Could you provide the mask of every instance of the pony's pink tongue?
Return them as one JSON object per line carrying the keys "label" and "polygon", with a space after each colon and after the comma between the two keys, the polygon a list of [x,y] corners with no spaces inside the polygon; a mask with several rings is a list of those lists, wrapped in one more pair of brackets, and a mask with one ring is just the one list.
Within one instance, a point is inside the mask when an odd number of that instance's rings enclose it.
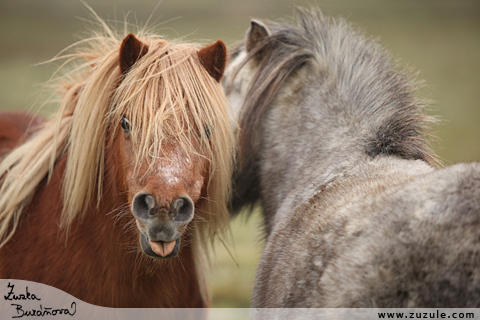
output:
{"label": "pony's pink tongue", "polygon": [[172,253],[175,247],[176,243],[176,241],[166,242],[160,241],[156,242],[151,240],[149,242],[150,246],[154,252],[158,255],[162,257],[165,257]]}

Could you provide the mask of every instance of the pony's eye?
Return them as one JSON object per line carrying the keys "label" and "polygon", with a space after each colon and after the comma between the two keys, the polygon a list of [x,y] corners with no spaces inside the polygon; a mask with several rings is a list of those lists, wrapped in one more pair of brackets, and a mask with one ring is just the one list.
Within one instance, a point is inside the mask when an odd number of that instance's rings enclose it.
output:
{"label": "pony's eye", "polygon": [[205,135],[207,139],[210,139],[211,133],[210,125],[209,127],[208,125],[204,127],[204,129]]}
{"label": "pony's eye", "polygon": [[121,120],[121,125],[124,132],[129,133],[131,130],[131,126],[129,121],[124,117]]}
{"label": "pony's eye", "polygon": [[211,134],[211,130],[209,126],[207,125],[206,125],[203,130],[203,131],[204,132],[199,134],[199,138],[206,138],[207,140],[210,139]]}

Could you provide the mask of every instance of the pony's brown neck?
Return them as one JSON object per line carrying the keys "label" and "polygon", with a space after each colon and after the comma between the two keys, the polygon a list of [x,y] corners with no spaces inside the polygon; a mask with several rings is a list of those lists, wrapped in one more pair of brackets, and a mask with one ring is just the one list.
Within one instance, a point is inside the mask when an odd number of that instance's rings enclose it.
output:
{"label": "pony's brown neck", "polygon": [[[121,184],[123,176],[116,163],[115,154],[107,148],[106,153],[103,195],[97,210],[96,203],[92,203],[90,212],[72,228],[72,235],[67,239],[75,247],[74,238],[91,234],[90,247],[99,250],[88,250],[85,255],[92,254],[92,260],[97,259],[95,274],[91,277],[108,277],[98,282],[100,287],[104,283],[108,286],[116,285],[116,288],[103,288],[104,292],[117,292],[111,296],[113,306],[156,307],[205,307],[206,303],[201,296],[196,273],[190,237],[188,233],[182,238],[182,245],[178,256],[167,260],[158,261],[146,256],[141,250],[139,244],[139,232],[135,225],[134,218],[128,205],[127,194]],[[158,295],[157,302],[152,305],[151,300],[154,295]],[[103,298],[99,297],[91,300],[95,304]],[[132,302],[132,295],[137,298]],[[106,301],[100,305],[110,304]]]}
{"label": "pony's brown neck", "polygon": [[[187,238],[178,257],[163,261],[155,261],[138,251],[138,234],[122,190],[117,186],[118,172],[112,161],[115,155],[107,152],[103,195],[101,201],[91,203],[82,219],[77,218],[70,227],[68,235],[58,228],[62,210],[61,189],[68,151],[57,161],[50,179],[43,180],[25,211],[16,232],[11,240],[0,251],[0,274],[2,278],[20,279],[38,282],[58,288],[88,303],[108,307],[205,307],[206,303],[201,296],[191,247]],[[12,252],[42,252],[35,255],[19,255]],[[26,234],[30,241],[23,241]]]}

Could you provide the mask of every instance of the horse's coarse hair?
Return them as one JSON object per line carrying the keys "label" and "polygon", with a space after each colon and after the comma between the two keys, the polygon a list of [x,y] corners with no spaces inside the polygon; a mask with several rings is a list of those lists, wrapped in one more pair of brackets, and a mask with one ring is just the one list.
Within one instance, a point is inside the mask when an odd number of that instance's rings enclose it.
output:
{"label": "horse's coarse hair", "polygon": [[[344,119],[340,126],[349,125],[349,132],[345,133],[356,138],[356,146],[362,149],[371,157],[381,154],[396,155],[405,159],[419,159],[436,166],[440,164],[427,142],[432,141],[431,126],[437,120],[425,112],[426,102],[417,98],[414,94],[420,85],[409,70],[398,68],[397,64],[385,50],[376,42],[363,36],[360,32],[353,29],[342,19],[331,19],[325,16],[318,10],[297,8],[298,23],[266,21],[270,35],[260,40],[247,54],[241,65],[236,65],[232,80],[245,64],[254,63],[257,69],[243,96],[238,122],[240,130],[238,142],[239,160],[236,186],[242,194],[242,205],[254,205],[259,195],[256,162],[259,157],[259,149],[254,147],[260,140],[260,129],[265,114],[278,95],[289,95],[279,91],[288,79],[293,77],[296,71],[306,66],[321,76],[321,81],[331,85],[325,93],[324,101],[335,100],[334,94],[343,98],[341,106],[324,103],[328,110],[319,109],[325,116],[321,121],[338,121]],[[249,44],[242,42],[230,54],[229,60],[233,60]],[[226,78],[225,83],[227,92],[232,90],[233,80],[231,84]],[[236,206],[234,197],[233,207],[236,212],[242,206]],[[303,79],[307,84],[311,79]],[[298,82],[297,87],[304,84]]]}
{"label": "horse's coarse hair", "polygon": [[[414,93],[419,86],[408,71],[398,71],[395,63],[383,48],[373,41],[366,39],[353,29],[342,19],[335,20],[324,17],[319,11],[314,13],[298,8],[298,24],[268,22],[268,28],[272,34],[250,51],[248,61],[260,53],[262,58],[254,79],[250,84],[249,93],[245,98],[239,124],[243,131],[239,145],[246,157],[255,139],[256,129],[269,105],[287,78],[307,61],[327,76],[335,75],[339,92],[346,95],[350,103],[346,112],[358,116],[358,126],[369,124],[373,116],[385,119],[377,125],[378,129],[365,139],[366,152],[372,156],[379,154],[396,154],[406,159],[421,159],[431,163],[436,163],[435,157],[427,146],[425,136],[434,120],[424,112],[424,102],[415,98]],[[355,46],[358,50],[347,50]]]}
{"label": "horse's coarse hair", "polygon": [[[231,153],[233,138],[226,108],[227,103],[222,88],[208,73],[203,66],[194,47],[181,44],[173,45],[157,36],[141,31],[138,37],[150,50],[123,76],[119,67],[119,49],[123,37],[118,35],[100,20],[104,31],[94,33],[91,37],[80,41],[54,60],[64,59],[69,71],[57,79],[53,87],[60,96],[60,108],[51,120],[45,123],[30,139],[3,158],[0,167],[0,175],[3,181],[0,191],[0,248],[12,237],[19,222],[20,217],[40,182],[51,173],[56,162],[62,154],[69,153],[63,183],[63,209],[61,225],[67,230],[75,219],[81,219],[92,202],[100,203],[102,199],[102,187],[104,183],[105,150],[114,136],[122,117],[127,116],[133,129],[131,135],[137,159],[163,156],[161,147],[167,142],[173,142],[181,146],[187,155],[198,154],[209,161],[208,201],[196,214],[194,222],[196,254],[205,252],[205,245],[228,227],[228,216],[226,206],[231,176]],[[194,148],[191,142],[193,138],[205,135],[205,130],[212,132],[209,138],[200,139],[200,147]]]}

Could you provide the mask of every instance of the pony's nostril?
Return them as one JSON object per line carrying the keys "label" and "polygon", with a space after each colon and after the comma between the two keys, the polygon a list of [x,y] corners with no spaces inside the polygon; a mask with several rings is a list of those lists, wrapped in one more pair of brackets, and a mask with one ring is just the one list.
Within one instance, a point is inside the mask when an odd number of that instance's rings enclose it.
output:
{"label": "pony's nostril", "polygon": [[193,217],[194,209],[194,205],[192,200],[187,196],[184,196],[179,198],[174,201],[172,207],[172,211],[175,215],[175,220],[180,221],[189,220]]}
{"label": "pony's nostril", "polygon": [[134,215],[138,218],[148,218],[150,214],[151,215],[154,214],[154,210],[150,210],[154,208],[155,208],[156,204],[154,197],[147,193],[139,193],[134,197],[132,205],[132,211]]}
{"label": "pony's nostril", "polygon": [[147,207],[148,207],[148,211],[150,215],[153,215],[154,213],[152,209],[153,209],[156,205],[155,199],[150,195],[146,195],[144,200]]}
{"label": "pony's nostril", "polygon": [[180,199],[175,200],[173,205],[173,209],[178,212],[183,206],[185,204],[185,200],[182,198],[178,198]]}

